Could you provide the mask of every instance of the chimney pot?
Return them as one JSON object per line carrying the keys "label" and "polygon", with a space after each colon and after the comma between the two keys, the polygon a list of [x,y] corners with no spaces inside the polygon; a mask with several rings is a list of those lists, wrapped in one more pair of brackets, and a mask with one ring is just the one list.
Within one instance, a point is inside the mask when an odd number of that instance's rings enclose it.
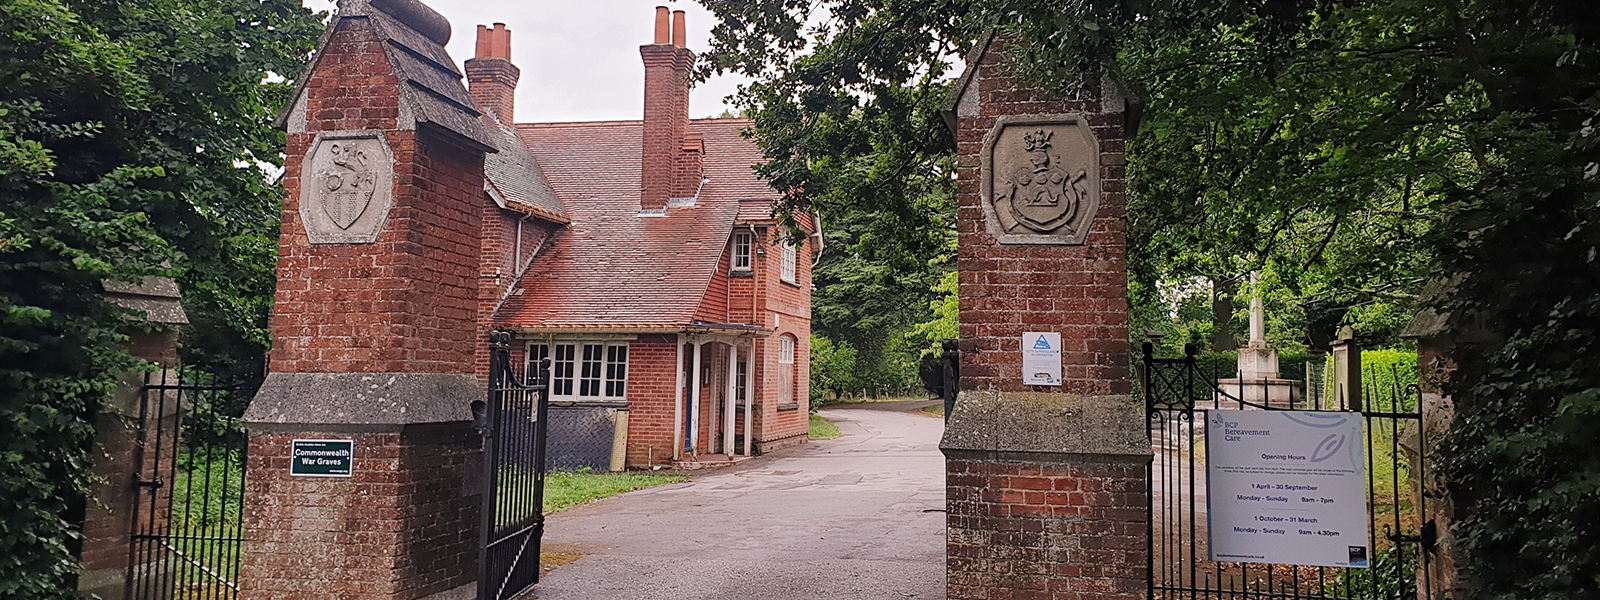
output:
{"label": "chimney pot", "polygon": [[469,94],[479,106],[491,112],[496,119],[507,126],[513,126],[515,88],[521,72],[510,61],[510,32],[504,23],[495,23],[492,28],[482,25],[478,25],[475,58],[465,62],[465,68]]}
{"label": "chimney pot", "polygon": [[672,25],[672,44],[679,48],[686,48],[686,30],[685,11],[679,10],[672,13],[673,18]]}
{"label": "chimney pot", "polygon": [[658,6],[656,9],[656,17],[654,43],[658,45],[665,45],[670,43],[671,28],[670,21],[670,12],[668,8],[664,6]]}
{"label": "chimney pot", "polygon": [[491,52],[492,38],[487,27],[481,24],[477,26],[477,33],[475,51],[475,58],[485,58],[490,56]]}

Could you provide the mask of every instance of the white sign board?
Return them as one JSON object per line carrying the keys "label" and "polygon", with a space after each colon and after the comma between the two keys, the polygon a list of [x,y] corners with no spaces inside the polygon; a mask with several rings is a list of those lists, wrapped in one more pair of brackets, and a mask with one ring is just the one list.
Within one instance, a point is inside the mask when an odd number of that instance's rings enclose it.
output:
{"label": "white sign board", "polygon": [[1058,386],[1062,384],[1061,353],[1061,339],[1059,333],[1028,332],[1023,334],[1021,342],[1022,356],[1023,384],[1028,385]]}
{"label": "white sign board", "polygon": [[1212,410],[1206,418],[1207,503],[1210,559],[1218,561],[1367,568],[1370,556],[1363,420],[1359,414],[1341,412]]}

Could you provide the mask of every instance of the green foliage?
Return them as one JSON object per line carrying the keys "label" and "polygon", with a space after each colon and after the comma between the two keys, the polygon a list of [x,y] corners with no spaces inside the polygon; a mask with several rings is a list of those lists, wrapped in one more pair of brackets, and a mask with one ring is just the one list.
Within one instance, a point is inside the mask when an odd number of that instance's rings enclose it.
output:
{"label": "green foliage", "polygon": [[558,512],[581,504],[636,490],[685,481],[685,477],[674,475],[663,475],[632,473],[557,472],[546,474],[543,507],[545,513]]}
{"label": "green foliage", "polygon": [[[93,417],[121,376],[140,368],[122,349],[131,316],[101,299],[101,280],[133,281],[152,275],[176,276],[184,286],[197,332],[210,324],[248,338],[251,323],[263,323],[271,286],[271,242],[261,236],[276,228],[276,192],[253,161],[276,162],[282,138],[266,121],[284,97],[284,84],[262,84],[267,69],[296,74],[320,27],[315,16],[295,3],[212,0],[138,0],[117,3],[46,0],[0,0],[0,149],[0,597],[72,598],[74,526],[67,518],[84,500]],[[260,356],[266,338],[258,334],[244,355]],[[229,312],[213,306],[245,307]]]}
{"label": "green foliage", "polygon": [[856,378],[857,351],[846,342],[835,343],[824,337],[813,334],[811,339],[810,378],[810,404],[812,411],[821,406],[827,395],[831,393],[836,397],[848,391],[860,388]]}
{"label": "green foliage", "polygon": [[750,134],[770,161],[756,169],[783,196],[776,209],[792,222],[793,214],[820,213],[829,247],[814,270],[813,329],[836,343],[847,343],[859,352],[858,369],[876,384],[902,386],[915,379],[916,352],[903,339],[912,325],[926,320],[933,287],[949,269],[954,252],[954,161],[952,140],[940,123],[939,109],[952,74],[952,59],[971,45],[977,31],[966,16],[968,1],[908,2],[898,0],[798,3],[785,0],[703,0],[703,4],[717,16],[711,47],[701,58],[699,76],[735,71],[755,79],[736,97],[742,113],[753,120]]}
{"label": "green foliage", "polygon": [[841,432],[834,424],[814,414],[809,417],[809,428],[808,439],[834,439],[842,436]]}
{"label": "green foliage", "polygon": [[959,272],[951,271],[945,274],[932,290],[939,296],[930,302],[933,319],[913,325],[909,337],[913,345],[921,349],[919,358],[925,358],[942,353],[941,341],[959,337]]}

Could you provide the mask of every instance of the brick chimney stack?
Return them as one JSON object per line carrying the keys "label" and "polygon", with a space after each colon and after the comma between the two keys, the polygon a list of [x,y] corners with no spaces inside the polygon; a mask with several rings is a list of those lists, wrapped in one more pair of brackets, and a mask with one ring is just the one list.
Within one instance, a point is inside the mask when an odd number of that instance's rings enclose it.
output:
{"label": "brick chimney stack", "polygon": [[514,95],[521,71],[510,62],[510,32],[503,23],[495,23],[492,28],[478,24],[475,58],[466,61],[464,65],[470,94],[479,107],[487,110],[503,124],[509,127],[514,123]]}
{"label": "brick chimney stack", "polygon": [[703,143],[688,134],[689,74],[696,56],[686,48],[685,16],[683,11],[671,11],[666,7],[657,7],[654,44],[641,46],[640,51],[646,69],[641,172],[641,208],[645,210],[664,210],[669,199],[694,196],[702,176]]}

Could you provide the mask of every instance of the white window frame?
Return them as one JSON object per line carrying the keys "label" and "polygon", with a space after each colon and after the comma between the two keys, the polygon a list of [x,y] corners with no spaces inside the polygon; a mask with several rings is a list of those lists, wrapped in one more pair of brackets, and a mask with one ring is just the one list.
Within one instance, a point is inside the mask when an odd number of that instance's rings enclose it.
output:
{"label": "white window frame", "polygon": [[797,284],[797,246],[785,240],[781,245],[782,246],[781,281],[793,284]]}
{"label": "white window frame", "polygon": [[732,254],[730,262],[730,270],[742,272],[752,270],[752,256],[754,245],[754,235],[749,232],[734,232],[732,244]]}
{"label": "white window frame", "polygon": [[534,360],[548,356],[552,359],[546,375],[552,400],[569,401],[627,401],[629,342],[591,339],[558,339],[551,341],[529,341],[525,355],[528,368],[533,368]]}
{"label": "white window frame", "polygon": [[795,356],[797,345],[797,338],[786,334],[779,337],[779,353],[778,357],[779,369],[779,387],[778,402],[780,407],[789,404],[795,403],[796,396],[795,391],[798,376]]}

